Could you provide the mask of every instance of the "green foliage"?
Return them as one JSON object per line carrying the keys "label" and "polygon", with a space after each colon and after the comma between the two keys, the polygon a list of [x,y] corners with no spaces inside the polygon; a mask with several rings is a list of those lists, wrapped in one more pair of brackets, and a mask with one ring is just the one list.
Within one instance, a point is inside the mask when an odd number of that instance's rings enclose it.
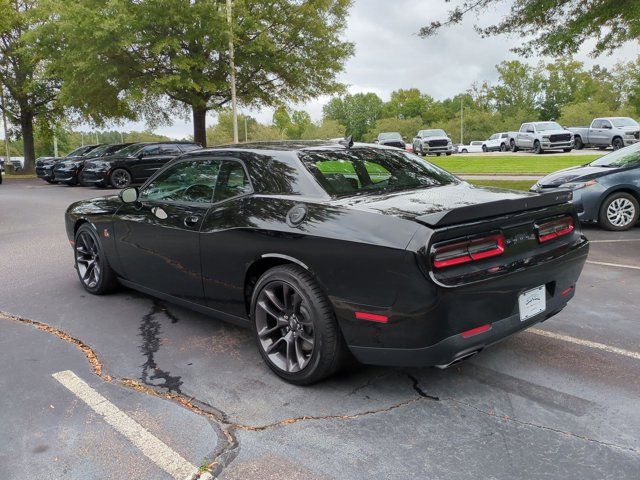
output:
{"label": "green foliage", "polygon": [[533,182],[530,180],[473,180],[468,183],[478,186],[498,188],[525,191],[529,191],[532,186]]}
{"label": "green foliage", "polygon": [[352,135],[355,141],[359,141],[363,139],[369,130],[371,130],[382,113],[383,101],[374,93],[360,93],[353,95],[348,94],[343,97],[337,97],[330,100],[328,104],[324,106],[324,118],[337,121],[342,125],[346,127],[346,135]]}
{"label": "green foliage", "polygon": [[50,22],[41,32],[41,42],[47,54],[55,59],[55,72],[64,79],[63,96],[65,102],[99,124],[112,117],[137,119],[142,116],[155,121],[166,120],[187,108],[194,112],[194,136],[203,136],[206,111],[226,108],[230,102],[229,38],[233,36],[237,77],[237,91],[239,102],[247,106],[277,105],[290,100],[301,101],[321,94],[338,92],[342,88],[335,78],[353,51],[353,45],[341,40],[351,0],[273,0],[268,2],[234,1],[232,33],[227,22],[226,2],[216,0],[149,0],[142,2],[115,0],[49,0],[51,9]]}
{"label": "green foliage", "polygon": [[345,128],[337,121],[328,119],[324,119],[319,123],[312,123],[303,134],[302,139],[311,140],[324,140],[336,138],[343,138],[345,135]]}
{"label": "green foliage", "polygon": [[294,111],[291,116],[291,120],[290,124],[286,129],[286,133],[288,138],[293,139],[299,139],[303,138],[304,134],[308,130],[312,123],[310,115],[304,111]]}
{"label": "green foliage", "polygon": [[[485,36],[510,34],[514,37],[532,39],[520,43],[513,51],[526,55],[536,52],[544,55],[557,56],[568,53],[576,53],[585,42],[596,40],[592,53],[597,54],[612,52],[624,42],[640,39],[640,4],[636,1],[610,0],[519,0],[512,3],[510,10],[496,23],[490,26],[475,26]],[[420,30],[420,36],[427,37],[434,35],[445,26],[460,23],[465,17],[485,11],[495,12],[495,6],[504,0],[464,0],[450,10],[445,20],[434,20]]]}

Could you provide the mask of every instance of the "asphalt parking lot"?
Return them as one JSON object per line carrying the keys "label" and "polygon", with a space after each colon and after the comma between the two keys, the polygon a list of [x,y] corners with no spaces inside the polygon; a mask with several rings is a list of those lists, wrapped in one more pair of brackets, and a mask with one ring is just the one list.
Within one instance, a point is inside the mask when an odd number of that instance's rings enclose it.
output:
{"label": "asphalt parking lot", "polygon": [[269,373],[253,344],[249,332],[128,290],[106,297],[92,297],[83,290],[75,274],[63,222],[63,212],[72,201],[105,194],[98,190],[47,185],[38,180],[8,180],[0,188],[0,436],[0,479],[7,480],[30,478],[64,479],[186,479],[201,467],[210,466],[214,477],[225,479],[358,479],[365,478],[492,479],[639,479],[640,472],[640,228],[617,234],[585,226],[585,234],[593,242],[590,257],[571,304],[559,315],[533,329],[521,333],[448,370],[355,367],[324,383],[305,388],[288,385]]}

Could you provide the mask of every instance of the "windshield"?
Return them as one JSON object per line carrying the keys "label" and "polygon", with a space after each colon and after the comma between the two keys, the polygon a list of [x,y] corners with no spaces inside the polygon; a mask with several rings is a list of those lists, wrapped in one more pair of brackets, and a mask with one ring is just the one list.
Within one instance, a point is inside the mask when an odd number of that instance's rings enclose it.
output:
{"label": "windshield", "polygon": [[536,124],[536,128],[538,132],[548,131],[553,130],[563,130],[563,128],[556,122],[544,122]]}
{"label": "windshield", "polygon": [[392,151],[355,148],[347,151],[314,152],[301,155],[302,161],[326,191],[333,196],[348,196],[360,194],[389,192],[431,187],[451,184],[459,182],[453,175],[425,161],[421,158],[401,151]]}
{"label": "windshield", "polygon": [[143,147],[146,145],[144,144],[133,144],[120,150],[117,153],[118,156],[131,156],[134,154]]}
{"label": "windshield", "polygon": [[615,119],[611,119],[612,124],[616,127],[639,127],[640,125],[634,120],[630,118],[619,118]]}
{"label": "windshield", "polygon": [[402,136],[398,133],[396,132],[393,132],[389,133],[381,133],[378,137],[378,139],[382,141],[391,140],[402,140]]}
{"label": "windshield", "polygon": [[630,146],[616,151],[601,158],[591,163],[590,166],[617,168],[640,166],[640,143],[635,144]]}
{"label": "windshield", "polygon": [[74,150],[67,155],[67,157],[75,157],[80,156],[87,151],[90,150],[90,147],[86,146],[82,146]]}
{"label": "windshield", "polygon": [[442,136],[442,137],[446,136],[446,133],[441,129],[436,129],[434,130],[429,130],[423,131],[423,136],[428,137],[433,137]]}
{"label": "windshield", "polygon": [[96,158],[102,156],[104,153],[109,147],[109,145],[103,145],[101,146],[96,148],[90,151],[86,156],[86,158]]}

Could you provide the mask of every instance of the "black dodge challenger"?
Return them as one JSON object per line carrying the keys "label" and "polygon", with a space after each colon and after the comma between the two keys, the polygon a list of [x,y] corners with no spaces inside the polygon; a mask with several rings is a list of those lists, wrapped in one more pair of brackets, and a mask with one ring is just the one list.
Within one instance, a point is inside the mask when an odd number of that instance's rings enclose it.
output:
{"label": "black dodge challenger", "polygon": [[478,353],[487,346],[558,313],[572,297],[589,249],[570,202],[571,192],[561,190],[540,195],[472,186],[414,155],[393,148],[322,142],[250,144],[195,151],[176,158],[139,188],[126,188],[119,195],[74,203],[66,213],[66,226],[81,284],[92,294],[105,294],[121,284],[237,324],[251,326],[262,358],[275,373],[294,384],[310,384],[335,372],[349,353],[365,364],[403,366],[447,366]]}

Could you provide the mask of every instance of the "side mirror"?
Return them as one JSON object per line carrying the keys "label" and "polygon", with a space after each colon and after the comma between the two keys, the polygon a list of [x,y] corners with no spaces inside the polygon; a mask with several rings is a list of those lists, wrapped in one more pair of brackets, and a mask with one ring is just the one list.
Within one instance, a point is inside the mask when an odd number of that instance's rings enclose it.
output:
{"label": "side mirror", "polygon": [[130,187],[122,190],[119,194],[120,199],[123,203],[128,204],[136,203],[138,200],[139,193],[137,188]]}
{"label": "side mirror", "polygon": [[375,144],[379,144],[379,140],[377,139],[376,139],[372,142]]}

